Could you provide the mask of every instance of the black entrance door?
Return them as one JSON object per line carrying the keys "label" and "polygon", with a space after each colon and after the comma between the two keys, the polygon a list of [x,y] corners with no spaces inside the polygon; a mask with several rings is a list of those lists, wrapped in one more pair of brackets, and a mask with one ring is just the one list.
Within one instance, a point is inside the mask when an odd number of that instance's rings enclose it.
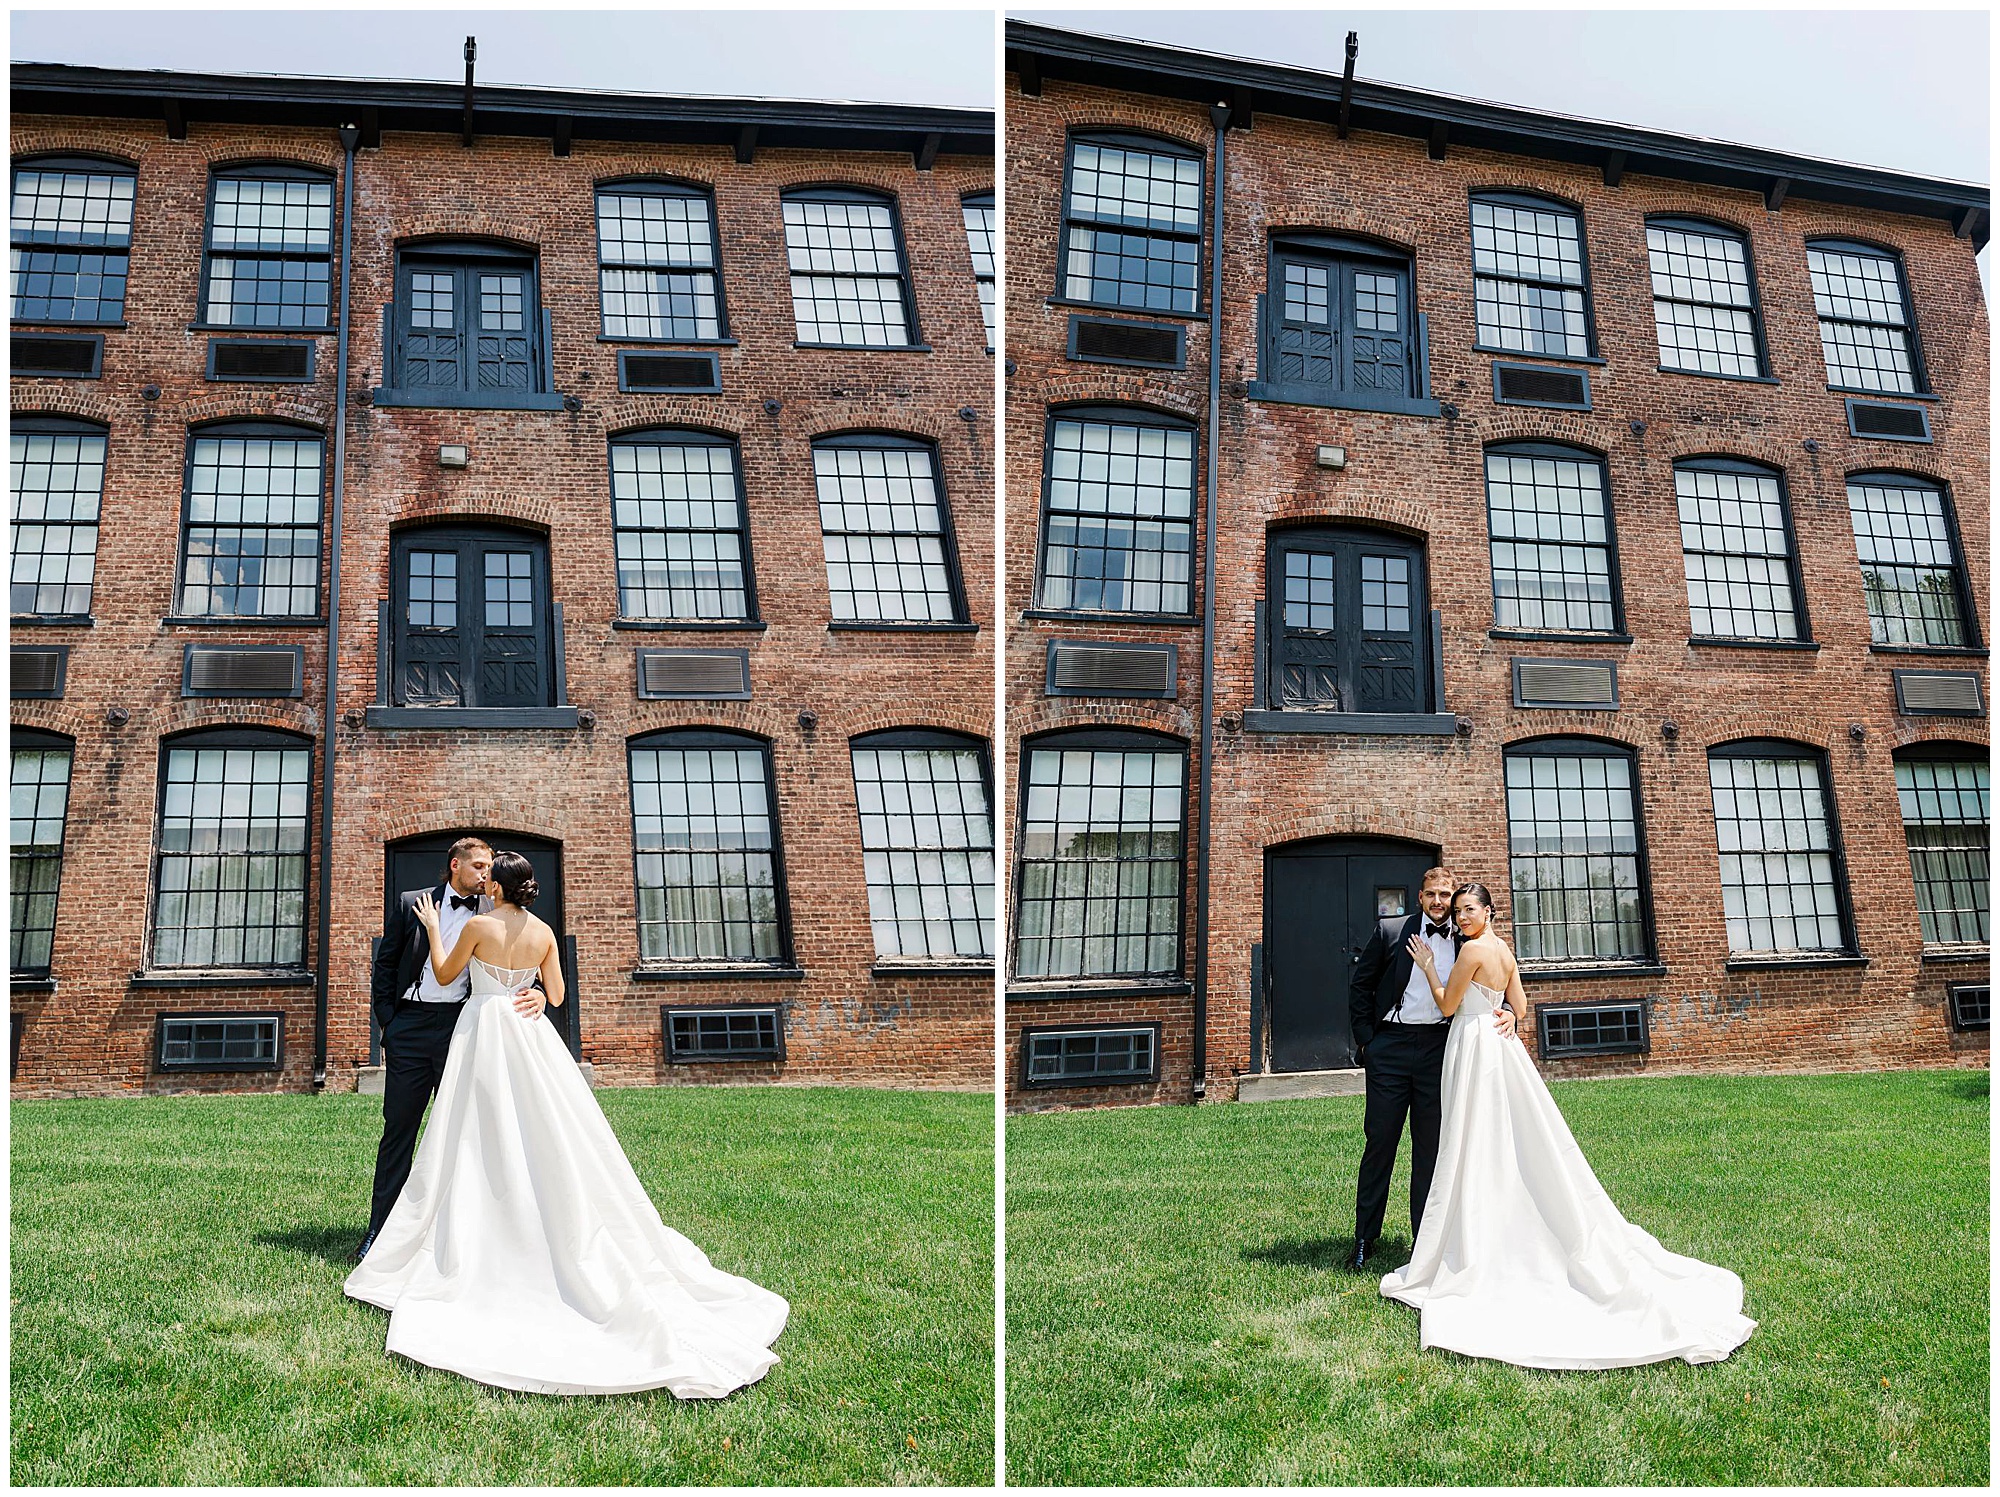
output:
{"label": "black entrance door", "polygon": [[393,914],[398,894],[412,889],[431,888],[444,881],[448,868],[448,849],[460,835],[480,835],[498,851],[514,851],[530,859],[540,890],[533,912],[555,930],[563,955],[563,969],[568,996],[562,1007],[550,1007],[544,1011],[573,1054],[579,1053],[574,953],[572,943],[564,934],[561,844],[498,829],[476,828],[458,832],[428,834],[392,844],[387,850],[385,917]]}
{"label": "black entrance door", "polygon": [[1380,917],[1416,912],[1421,875],[1438,861],[1435,848],[1383,839],[1332,838],[1268,850],[1266,857],[1266,977],[1271,1036],[1271,1069],[1280,1072],[1349,1068],[1357,1064],[1348,1011],[1349,981],[1356,959]]}

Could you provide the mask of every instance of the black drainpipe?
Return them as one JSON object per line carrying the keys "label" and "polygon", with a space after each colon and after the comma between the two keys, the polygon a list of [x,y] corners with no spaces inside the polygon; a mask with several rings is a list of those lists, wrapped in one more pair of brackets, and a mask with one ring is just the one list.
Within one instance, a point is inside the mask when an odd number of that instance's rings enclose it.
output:
{"label": "black drainpipe", "polygon": [[321,847],[318,916],[318,965],[316,975],[313,1087],[324,1089],[328,1065],[328,995],[330,972],[330,921],[333,878],[335,751],[338,724],[337,707],[338,654],[341,613],[341,551],[344,505],[344,468],[347,427],[353,198],[353,177],[359,129],[345,124],[338,133],[345,154],[342,190],[341,300],[337,336],[337,375],[327,612],[326,705],[322,731]]}
{"label": "black drainpipe", "polygon": [[1209,942],[1209,864],[1211,813],[1215,623],[1215,570],[1221,355],[1219,346],[1223,253],[1223,184],[1225,172],[1225,133],[1230,114],[1229,106],[1219,103],[1210,109],[1214,133],[1210,298],[1208,325],[1209,394],[1202,590],[1203,612],[1200,755],[1201,764],[1198,796],[1196,945],[1193,1004],[1194,1009],[1193,1082],[1196,1101],[1206,1093]]}

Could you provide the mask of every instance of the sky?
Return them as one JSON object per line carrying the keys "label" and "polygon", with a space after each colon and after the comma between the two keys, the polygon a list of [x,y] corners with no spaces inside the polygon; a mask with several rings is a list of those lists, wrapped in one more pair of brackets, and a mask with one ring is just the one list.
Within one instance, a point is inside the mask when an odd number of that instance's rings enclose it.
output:
{"label": "sky", "polygon": [[647,92],[844,100],[984,108],[994,104],[994,25],[990,11],[887,12],[875,11],[401,11],[394,15],[275,7],[246,11],[12,11],[10,59],[100,66],[463,82],[463,38],[478,37],[477,79],[490,83]]}

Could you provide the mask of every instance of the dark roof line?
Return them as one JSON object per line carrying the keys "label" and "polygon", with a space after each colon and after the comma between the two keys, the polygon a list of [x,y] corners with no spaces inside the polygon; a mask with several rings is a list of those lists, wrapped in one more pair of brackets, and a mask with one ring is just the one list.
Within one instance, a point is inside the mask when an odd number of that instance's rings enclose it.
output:
{"label": "dark roof line", "polygon": [[[1990,193],[1986,185],[1820,159],[1660,130],[1584,119],[1359,79],[1352,86],[1351,128],[1598,167],[1613,184],[1622,173],[1653,175],[1760,192],[1773,207],[1787,198],[1812,199],[1945,220],[1978,250],[1987,241]],[[1339,116],[1340,75],[1133,40],[1099,36],[1012,20],[1006,26],[1007,64],[1017,75],[1059,79],[1171,98],[1227,103],[1237,115],[1273,114],[1331,123]]]}
{"label": "dark roof line", "polygon": [[[698,97],[479,85],[474,94],[474,133],[528,138],[736,145],[743,149],[778,148],[897,151],[923,155],[928,138],[937,138],[929,154],[992,156],[995,133],[994,111],[909,105]],[[464,85],[432,82],[213,74],[26,63],[9,70],[13,114],[111,117],[165,122],[178,134],[190,123],[327,126],[360,124],[366,145],[378,144],[381,130],[459,133],[463,125]]]}

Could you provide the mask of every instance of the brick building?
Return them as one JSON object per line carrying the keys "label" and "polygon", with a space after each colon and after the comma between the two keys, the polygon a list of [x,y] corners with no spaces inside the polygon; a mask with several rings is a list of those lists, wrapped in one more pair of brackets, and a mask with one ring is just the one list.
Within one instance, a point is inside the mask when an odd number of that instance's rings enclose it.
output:
{"label": "brick building", "polygon": [[1005,1037],[1011,1100],[1027,1107],[1359,1090],[1346,1007],[1349,965],[1378,916],[1412,910],[1420,873],[1437,861],[1492,886],[1536,1011],[1534,1051],[1551,1074],[1986,1064],[1988,329],[1973,255],[1986,239],[1986,188],[1452,98],[1350,78],[1013,23],[1007,31],[1008,739],[1019,750]]}
{"label": "brick building", "polygon": [[392,892],[433,882],[452,836],[473,829],[534,858],[576,1000],[550,1016],[601,1082],[776,1080],[981,1088],[991,1080],[992,115],[980,111],[29,66],[13,69],[13,1040],[17,1095],[356,1086],[371,1060],[368,961]]}

